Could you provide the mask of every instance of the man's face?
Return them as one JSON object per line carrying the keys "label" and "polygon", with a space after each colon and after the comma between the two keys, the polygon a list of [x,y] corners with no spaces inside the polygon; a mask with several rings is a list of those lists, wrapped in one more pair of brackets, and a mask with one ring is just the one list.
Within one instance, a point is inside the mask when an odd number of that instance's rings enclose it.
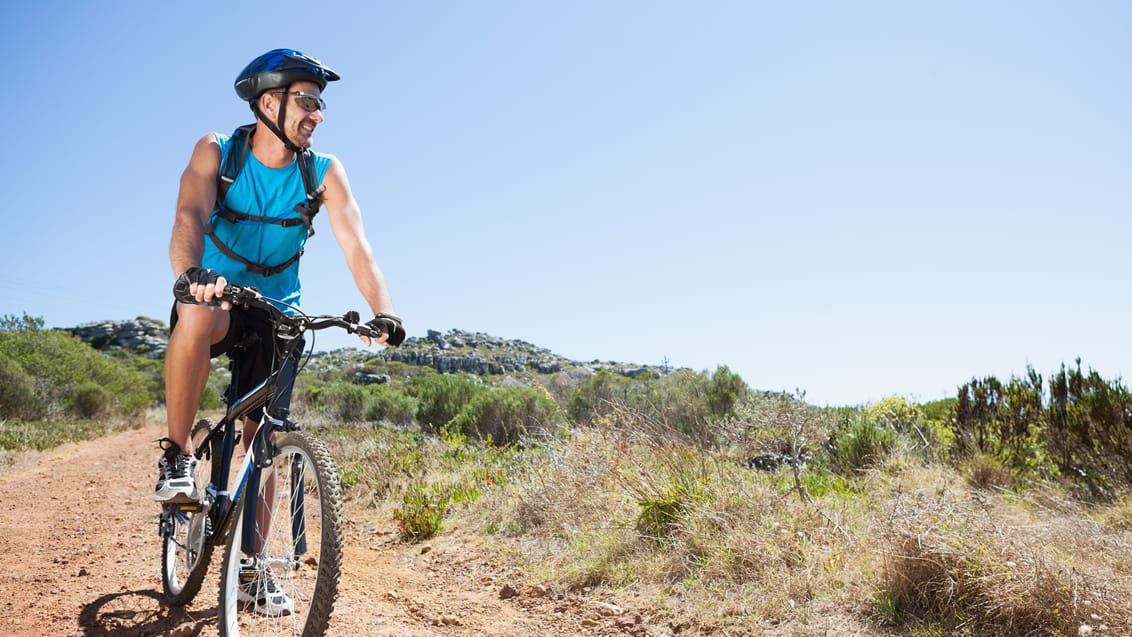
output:
{"label": "man's face", "polygon": [[301,148],[308,148],[312,145],[314,129],[324,120],[321,108],[311,111],[304,110],[303,105],[310,107],[315,101],[320,99],[321,92],[318,85],[312,82],[300,81],[291,85],[286,93],[280,92],[274,95],[281,102],[287,99],[283,131],[291,141]]}

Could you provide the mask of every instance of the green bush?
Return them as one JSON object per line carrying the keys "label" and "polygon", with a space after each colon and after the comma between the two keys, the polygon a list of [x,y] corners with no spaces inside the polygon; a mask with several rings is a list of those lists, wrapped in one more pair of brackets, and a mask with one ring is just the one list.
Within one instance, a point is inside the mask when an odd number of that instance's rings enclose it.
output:
{"label": "green bush", "polygon": [[145,375],[117,360],[104,356],[74,336],[60,330],[43,330],[33,327],[19,330],[0,330],[0,355],[16,362],[34,379],[49,413],[65,413],[84,403],[75,401],[75,392],[90,383],[100,386],[110,396],[107,411],[129,416],[138,413],[153,400]]}
{"label": "green bush", "polygon": [[[712,385],[711,379],[706,373],[681,370],[651,382],[644,386],[632,397],[630,404],[634,410],[647,420],[661,424],[669,430],[678,432],[697,442],[705,449],[714,444],[716,437],[710,426],[714,419],[712,401],[709,395]],[[730,403],[726,409],[732,409],[735,403]]]}
{"label": "green bush", "polygon": [[416,484],[403,498],[402,506],[393,512],[393,517],[398,523],[401,538],[406,541],[415,542],[431,538],[440,531],[449,502],[449,495],[440,492],[435,487],[431,488],[424,484]]}
{"label": "green bush", "polygon": [[202,410],[210,410],[219,409],[223,404],[220,398],[221,394],[220,390],[213,383],[209,382],[205,387],[201,394],[198,405],[198,408]]}
{"label": "green bush", "polygon": [[836,464],[846,473],[859,473],[879,464],[894,446],[896,441],[896,432],[885,419],[873,417],[867,408],[845,419],[834,433],[832,442]]}
{"label": "green bush", "polygon": [[1012,377],[1005,384],[992,376],[981,380],[973,379],[958,390],[954,419],[957,446],[962,455],[969,456],[975,453],[983,453],[994,457],[1015,471],[1048,474],[1052,468],[1044,460],[1044,423],[1046,416],[1043,406],[1043,380],[1032,368],[1027,368],[1026,378]]}
{"label": "green bush", "polygon": [[718,443],[720,435],[717,425],[720,421],[734,416],[737,408],[747,398],[749,391],[743,380],[724,366],[720,366],[712,373],[681,370],[639,386],[630,397],[629,404],[633,411],[650,421],[661,424],[667,429],[678,432],[699,443],[702,448],[707,449]]}
{"label": "green bush", "polygon": [[18,363],[8,356],[0,355],[0,418],[15,418],[31,420],[43,418],[46,413],[46,406],[33,378]]}
{"label": "green bush", "polygon": [[408,386],[410,395],[417,399],[416,419],[422,426],[437,432],[455,418],[474,397],[488,390],[477,379],[461,376],[436,374],[413,377]]}
{"label": "green bush", "polygon": [[1132,485],[1132,395],[1119,379],[1109,381],[1093,370],[1083,372],[1079,358],[1074,369],[1063,366],[1049,380],[1050,394],[1044,436],[1051,463],[1055,464],[1062,475],[1068,476],[1086,488],[1091,498],[1110,499],[1118,493],[1120,485]]}
{"label": "green bush", "polygon": [[544,434],[556,430],[561,422],[561,417],[556,404],[546,393],[537,389],[524,387],[513,387],[481,391],[475,395],[448,424],[447,428],[467,436],[477,437],[501,445],[511,444],[528,435],[538,433]]}
{"label": "green bush", "polygon": [[367,417],[367,411],[368,395],[364,387],[354,384],[340,381],[324,387],[312,387],[308,389],[307,397],[310,403],[316,406],[325,414],[332,419],[342,422],[363,422]]}
{"label": "green bush", "polygon": [[386,385],[371,385],[366,388],[369,398],[365,410],[365,419],[370,422],[377,422],[386,421],[401,426],[408,426],[412,424],[417,406],[417,401],[396,388]]}
{"label": "green bush", "polygon": [[596,373],[589,377],[572,391],[566,405],[567,414],[574,422],[589,424],[611,413],[611,404],[627,404],[634,383],[632,379],[615,374],[605,369],[601,369]]}
{"label": "green bush", "polygon": [[73,391],[70,397],[71,412],[88,419],[106,415],[111,409],[113,398],[109,392],[100,385],[92,381],[80,384]]}
{"label": "green bush", "polygon": [[734,415],[736,405],[744,399],[749,392],[749,388],[741,376],[733,372],[726,366],[718,366],[711,376],[706,393],[706,400],[709,413],[714,418],[722,418]]}
{"label": "green bush", "polygon": [[133,355],[122,352],[118,358],[123,365],[134,369],[141,373],[146,379],[146,393],[154,399],[162,404],[165,400],[164,388],[165,368],[164,358],[156,359]]}
{"label": "green bush", "polygon": [[908,402],[905,398],[895,396],[885,398],[864,407],[864,413],[867,418],[879,424],[885,425],[897,433],[909,433],[919,425],[925,417],[923,409],[917,404]]}

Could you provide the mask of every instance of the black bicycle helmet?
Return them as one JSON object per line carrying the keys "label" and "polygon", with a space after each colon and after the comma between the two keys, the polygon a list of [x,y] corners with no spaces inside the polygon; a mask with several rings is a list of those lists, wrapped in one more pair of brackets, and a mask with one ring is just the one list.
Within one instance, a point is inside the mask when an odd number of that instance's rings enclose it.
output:
{"label": "black bicycle helmet", "polygon": [[292,49],[275,49],[258,57],[246,66],[236,79],[235,88],[237,95],[245,101],[253,100],[266,91],[273,89],[284,89],[297,81],[305,80],[315,82],[323,91],[328,82],[340,80],[340,76],[317,60]]}

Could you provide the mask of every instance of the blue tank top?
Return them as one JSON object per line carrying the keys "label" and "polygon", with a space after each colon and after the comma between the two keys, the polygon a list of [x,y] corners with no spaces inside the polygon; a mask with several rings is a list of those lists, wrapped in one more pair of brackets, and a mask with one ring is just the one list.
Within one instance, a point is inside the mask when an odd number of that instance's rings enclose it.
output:
{"label": "blue tank top", "polygon": [[[271,168],[262,164],[249,149],[244,165],[227,192],[225,204],[228,209],[252,215],[278,219],[301,218],[294,209],[297,204],[305,202],[306,192],[296,159],[283,168]],[[231,222],[214,214],[211,219],[214,235],[233,251],[251,261],[268,267],[285,263],[302,249],[308,237],[308,230],[305,223],[287,227],[267,222],[242,220]],[[299,306],[301,293],[299,271],[300,259],[281,272],[270,276],[249,272],[244,264],[222,253],[209,238],[205,238],[201,267],[213,269],[237,285],[256,287],[266,296]],[[334,158],[330,155],[314,152],[313,157],[317,180],[320,185]],[[215,134],[221,153],[220,166],[224,165],[230,146],[231,136]],[[288,314],[294,311],[283,308]]]}

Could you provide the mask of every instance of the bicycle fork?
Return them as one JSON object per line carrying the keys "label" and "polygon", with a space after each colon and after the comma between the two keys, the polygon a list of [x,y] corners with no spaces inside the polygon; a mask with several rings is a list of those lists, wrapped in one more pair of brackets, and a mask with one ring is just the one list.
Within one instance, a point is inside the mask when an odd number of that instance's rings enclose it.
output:
{"label": "bicycle fork", "polygon": [[[293,423],[265,416],[253,439],[251,452],[245,462],[254,457],[255,470],[245,467],[244,471],[248,471],[246,484],[241,487],[249,490],[244,502],[241,548],[246,555],[258,555],[260,547],[260,540],[269,530],[260,527],[272,523],[270,511],[261,515],[261,506],[271,507],[270,502],[262,502],[268,498],[259,496],[264,469],[272,466],[277,451],[270,440],[271,432],[294,430]],[[289,494],[288,503],[290,518],[291,543],[293,548],[290,566],[293,570],[298,568],[299,558],[307,553],[305,518],[304,462],[301,456],[291,457],[287,476],[280,476],[277,470],[267,479],[274,480],[287,479],[289,484],[264,485],[269,492],[282,487]]]}

